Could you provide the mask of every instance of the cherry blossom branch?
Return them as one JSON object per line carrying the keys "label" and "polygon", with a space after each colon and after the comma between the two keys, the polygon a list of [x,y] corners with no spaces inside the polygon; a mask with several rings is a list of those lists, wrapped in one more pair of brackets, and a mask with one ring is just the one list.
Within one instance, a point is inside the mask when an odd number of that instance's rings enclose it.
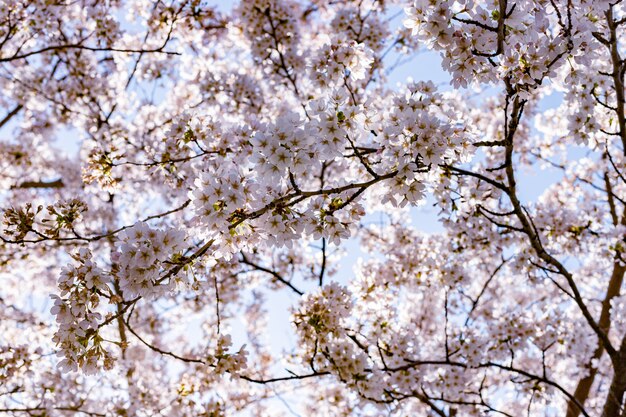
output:
{"label": "cherry blossom branch", "polygon": [[271,30],[270,34],[274,43],[274,49],[277,53],[279,57],[279,64],[273,61],[272,62],[284,71],[284,75],[287,79],[293,88],[295,93],[296,97],[300,98],[301,95],[296,83],[296,77],[288,67],[280,46],[280,41],[278,38],[276,31],[277,27],[271,15],[271,8],[269,7],[264,11],[259,10],[262,14],[266,16],[269,22]]}
{"label": "cherry blossom branch", "polygon": [[[193,363],[208,364],[200,359],[183,357],[172,352],[161,349],[152,344],[148,342],[137,333],[130,325],[130,313],[127,318],[123,319],[124,324],[129,331],[134,336],[144,345],[150,349],[162,355],[169,356],[178,360],[189,363]],[[211,364],[207,365],[211,366]]]}
{"label": "cherry blossom branch", "polygon": [[504,49],[505,35],[505,21],[513,12],[515,8],[515,3],[512,7],[508,13],[507,10],[507,0],[499,0],[498,4],[499,6],[498,16],[497,23],[497,46],[495,51],[490,53],[482,52],[475,49],[471,51],[475,55],[484,57],[491,58],[495,57],[503,53]]}
{"label": "cherry blossom branch", "polygon": [[327,258],[326,251],[327,250],[326,243],[326,239],[324,236],[322,239],[322,245],[320,249],[321,251],[322,258],[320,270],[318,276],[318,284],[320,287],[323,286],[324,278],[326,267]]}
{"label": "cherry blossom branch", "polygon": [[126,165],[139,166],[144,166],[148,167],[179,163],[182,162],[187,162],[208,155],[213,155],[220,154],[221,151],[201,151],[200,153],[193,155],[185,157],[175,158],[159,161],[148,162],[144,162],[124,161],[110,164],[114,167]]}
{"label": "cherry blossom branch", "polygon": [[616,227],[619,223],[619,219],[614,199],[614,195],[609,177],[608,172],[605,172],[603,176],[604,181],[606,189],[607,197],[607,201],[609,205],[609,210],[613,224]]}
{"label": "cherry blossom branch", "polygon": [[613,168],[618,176],[625,185],[626,183],[626,178],[622,173],[620,169],[618,169],[607,146],[606,153],[607,156]]}
{"label": "cherry blossom branch", "polygon": [[[626,206],[626,201],[614,193],[611,185],[605,182],[605,189],[590,180],[585,178],[578,175],[574,175],[574,178],[578,181],[584,183],[597,190],[607,194],[607,199],[609,200],[609,204],[616,199]],[[539,159],[549,164],[553,167],[562,170],[563,172],[567,171],[567,167],[564,165],[553,161],[548,158],[541,156],[539,153],[531,151],[530,154]],[[608,153],[603,154],[608,156]],[[609,173],[604,173],[607,175]]]}
{"label": "cherry blossom branch", "polygon": [[[530,238],[530,243],[539,258],[550,265],[554,266],[566,279],[572,292],[575,301],[586,320],[598,337],[614,361],[616,352],[609,339],[607,334],[597,323],[589,311],[581,295],[577,285],[571,273],[555,258],[546,251],[542,244],[541,239],[532,224],[532,219],[523,207],[517,195],[516,188],[516,179],[513,161],[514,139],[523,111],[525,102],[521,100],[516,96],[513,100],[513,105],[510,119],[505,125],[505,169],[508,185],[505,191],[509,199],[525,233]],[[512,87],[509,83],[507,89],[511,91]],[[505,109],[505,114],[508,119],[508,114]],[[507,101],[508,102],[511,95],[510,92]]]}
{"label": "cherry blossom branch", "polygon": [[36,50],[21,54],[15,54],[9,57],[0,57],[0,62],[6,62],[23,59],[46,52],[51,51],[73,49],[86,50],[94,52],[107,52],[130,53],[139,53],[143,54],[148,53],[160,53],[168,55],[181,55],[180,52],[162,50],[166,45],[153,49],[137,49],[125,48],[103,47],[93,47],[77,44],[67,44],[65,45],[57,45],[49,46]]}
{"label": "cherry blossom branch", "polygon": [[65,407],[43,407],[40,406],[36,407],[26,407],[4,408],[0,408],[0,412],[15,413],[25,413],[32,414],[32,412],[44,412],[44,413],[48,410],[53,409],[51,410],[65,411],[85,414],[89,416],[106,417],[106,414],[96,412],[82,409],[79,407],[73,407],[69,406]]}
{"label": "cherry blossom branch", "polygon": [[505,265],[508,260],[503,258],[501,263],[497,266],[483,285],[480,292],[474,300],[472,300],[472,305],[465,321],[464,326],[467,326],[471,318],[472,314],[476,309],[478,305],[480,300],[487,290],[488,286],[498,273]]}
{"label": "cherry blossom branch", "polygon": [[23,108],[23,104],[19,104],[11,110],[1,121],[0,119],[0,128],[1,128],[11,120],[14,116],[18,114],[21,109]]}
{"label": "cherry blossom branch", "polygon": [[[391,179],[397,175],[399,171],[395,170],[383,175],[381,175],[369,181],[352,183],[342,186],[311,191],[297,191],[278,198],[269,203],[265,206],[255,211],[237,216],[236,221],[233,217],[232,223],[228,228],[233,229],[245,221],[250,219],[254,219],[260,217],[268,211],[278,207],[282,207],[295,204],[308,198],[320,195],[328,195],[339,194],[353,189],[357,189],[357,193],[361,193],[366,189],[375,184],[384,180]],[[348,200],[335,210],[345,207]]]}
{"label": "cherry blossom branch", "polygon": [[[214,364],[208,363],[204,360],[196,358],[192,358],[181,356],[172,352],[164,350],[148,342],[135,331],[129,324],[130,316],[124,320],[126,327],[140,342],[150,349],[160,354],[188,363],[197,363],[207,365],[211,367],[215,366]],[[309,374],[299,375],[293,374],[289,376],[269,378],[260,378],[243,375],[237,375],[238,378],[250,382],[258,384],[268,384],[272,383],[296,380],[301,380],[330,375],[330,372],[314,372]]]}
{"label": "cherry blossom branch", "polygon": [[[57,237],[47,236],[34,230],[30,230],[41,237],[38,239],[7,239],[0,235],[0,239],[5,243],[14,244],[22,244],[29,243],[34,244],[47,241],[62,242],[73,242],[77,241],[92,242],[98,241],[115,235],[124,230],[131,228],[134,224],[121,227],[104,234],[89,236],[82,236],[73,231],[75,235],[74,237]],[[191,200],[186,200],[182,205],[173,209],[160,213],[149,216],[140,221],[145,222],[159,218],[161,218],[180,211],[187,207],[191,202]]]}
{"label": "cherry blossom branch", "polygon": [[65,186],[61,178],[53,181],[27,181],[23,182],[16,186],[10,187],[13,189],[18,188],[22,189],[29,188],[62,188]]}
{"label": "cherry blossom branch", "polygon": [[474,177],[487,183],[503,191],[507,192],[507,187],[503,184],[492,179],[482,174],[475,172],[463,169],[455,166],[449,165],[441,165],[441,167],[447,170],[451,171],[456,175],[465,175],[469,176]]}
{"label": "cherry blossom branch", "polygon": [[268,268],[259,265],[252,261],[242,252],[240,262],[241,262],[252,267],[256,270],[270,274],[275,280],[280,282],[284,285],[289,288],[295,293],[300,296],[301,296],[305,293],[298,289],[292,284],[284,278],[277,272]]}
{"label": "cherry blossom branch", "polygon": [[249,382],[260,384],[267,384],[286,381],[300,380],[318,377],[330,375],[330,372],[322,371],[318,372],[314,372],[309,374],[299,375],[294,375],[283,377],[276,377],[267,379],[251,377],[243,375],[239,375],[239,378]]}
{"label": "cherry blossom branch", "polygon": [[544,376],[536,375],[526,370],[517,368],[511,365],[505,365],[494,362],[487,362],[481,363],[475,366],[470,366],[461,362],[449,360],[409,360],[405,359],[406,364],[391,368],[382,368],[386,372],[396,372],[416,367],[433,365],[457,367],[468,369],[474,368],[478,369],[483,368],[495,368],[523,376],[531,380],[551,386],[555,388],[571,401],[578,406],[582,414],[586,417],[590,417],[581,403],[576,400],[577,399],[558,383]]}

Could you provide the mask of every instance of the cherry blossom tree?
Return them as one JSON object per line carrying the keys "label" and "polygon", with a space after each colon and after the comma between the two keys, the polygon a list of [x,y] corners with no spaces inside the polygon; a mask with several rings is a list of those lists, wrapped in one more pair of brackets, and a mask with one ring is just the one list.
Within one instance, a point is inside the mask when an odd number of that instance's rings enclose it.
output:
{"label": "cherry blossom tree", "polygon": [[[0,253],[0,414],[40,416],[223,416],[227,415],[398,416],[626,416],[626,297],[621,291],[626,270],[626,126],[624,77],[626,70],[626,7],[621,0],[245,0],[231,6],[199,0],[0,0],[0,200],[3,212]],[[422,51],[439,55],[451,85],[411,80],[397,86],[388,80],[404,61],[415,67],[424,65]],[[425,234],[415,213],[426,203],[434,205],[442,231]],[[357,249],[362,254],[351,269],[341,257]]]}

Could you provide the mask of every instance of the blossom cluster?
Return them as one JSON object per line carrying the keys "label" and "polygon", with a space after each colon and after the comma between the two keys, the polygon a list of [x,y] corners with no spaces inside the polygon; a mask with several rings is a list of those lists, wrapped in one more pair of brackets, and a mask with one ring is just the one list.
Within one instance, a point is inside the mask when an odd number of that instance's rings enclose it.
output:
{"label": "blossom cluster", "polygon": [[101,296],[110,293],[110,287],[111,277],[93,261],[91,252],[85,248],[81,248],[72,258],[78,263],[77,267],[71,264],[63,268],[58,284],[60,295],[53,294],[54,305],[51,309],[51,313],[56,316],[58,327],[53,339],[60,349],[58,355],[64,357],[58,365],[65,370],[77,370],[79,367],[87,373],[93,373],[101,366],[110,369],[113,365],[113,358],[103,345],[103,340],[99,333],[100,325],[103,321],[103,316],[98,310],[100,303]]}
{"label": "blossom cluster", "polygon": [[215,366],[215,372],[218,374],[223,374],[227,372],[233,374],[239,373],[247,368],[247,353],[245,349],[245,345],[240,348],[236,353],[228,353],[229,349],[232,345],[232,338],[228,335],[220,335],[217,341],[217,344],[213,352],[207,356],[207,361],[211,364]]}
{"label": "blossom cluster", "polygon": [[302,300],[298,311],[294,312],[293,322],[302,338],[310,343],[320,340],[329,340],[342,335],[343,331],[342,322],[350,316],[351,306],[352,301],[350,292],[344,287],[333,281],[325,286],[316,293],[306,295]]}
{"label": "blossom cluster", "polygon": [[335,87],[344,83],[346,79],[357,80],[364,80],[373,63],[373,53],[365,44],[354,41],[347,42],[338,36],[330,39],[322,47],[317,50],[317,54],[311,61],[308,68],[311,72],[311,77],[319,88],[324,88]]}
{"label": "blossom cluster", "polygon": [[[162,278],[160,274],[168,269],[169,264],[173,269],[179,261],[185,248],[185,233],[170,227],[164,230],[149,227],[148,223],[140,222],[120,233],[116,246],[117,251],[111,257],[114,264],[114,274],[119,281],[119,286],[125,298],[133,298],[138,296],[155,297],[168,289],[167,283],[161,285]],[[174,282],[173,277],[166,277],[171,278],[170,283]]]}
{"label": "blossom cluster", "polygon": [[251,44],[251,52],[256,60],[269,63],[278,69],[278,72],[290,77],[294,76],[293,72],[300,69],[302,61],[299,55],[298,46],[300,39],[296,17],[299,11],[298,4],[294,1],[258,0],[240,2],[238,10],[240,17],[243,32]]}
{"label": "blossom cluster", "polygon": [[471,83],[492,83],[507,79],[521,91],[527,91],[564,63],[560,58],[573,46],[576,39],[573,28],[561,20],[555,24],[549,21],[557,16],[549,13],[546,7],[537,7],[533,1],[524,1],[515,3],[478,1],[474,2],[417,0],[406,10],[407,18],[404,24],[417,36],[435,50],[442,51],[443,65],[453,76],[452,85],[466,87]]}

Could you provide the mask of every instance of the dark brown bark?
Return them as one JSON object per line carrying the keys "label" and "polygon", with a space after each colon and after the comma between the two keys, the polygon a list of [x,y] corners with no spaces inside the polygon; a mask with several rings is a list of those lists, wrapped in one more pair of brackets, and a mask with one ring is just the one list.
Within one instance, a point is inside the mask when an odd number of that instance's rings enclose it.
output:
{"label": "dark brown bark", "polygon": [[[602,303],[602,309],[600,319],[598,323],[601,329],[608,333],[610,326],[610,301],[615,297],[619,295],[626,269],[615,262],[609,283],[607,293]],[[596,361],[601,358],[604,351],[604,346],[600,343],[596,349],[590,361],[586,364],[586,368],[589,370],[589,374],[578,382],[574,396],[580,403],[584,404],[588,397],[597,373],[597,368],[592,367],[592,362]],[[568,405],[566,417],[578,417],[580,413],[580,409],[577,405],[570,401]]]}
{"label": "dark brown bark", "polygon": [[626,412],[626,410],[622,410],[622,405],[624,398],[624,394],[626,391],[626,334],[622,341],[620,348],[618,359],[614,364],[614,371],[612,380],[603,411],[602,417],[623,417]]}

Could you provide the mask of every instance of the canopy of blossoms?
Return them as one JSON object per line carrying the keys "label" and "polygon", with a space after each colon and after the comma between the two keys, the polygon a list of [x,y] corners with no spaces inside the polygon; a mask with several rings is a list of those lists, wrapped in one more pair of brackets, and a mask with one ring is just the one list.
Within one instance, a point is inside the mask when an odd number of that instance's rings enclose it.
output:
{"label": "canopy of blossoms", "polygon": [[[0,0],[0,385],[0,414],[15,416],[484,416],[626,416],[626,297],[622,292],[626,263],[626,5],[620,0],[243,0],[235,4],[197,0]],[[424,54],[438,55],[451,83],[409,80],[395,85],[394,71],[431,65]],[[440,231],[426,234],[418,206],[433,205]]]}

